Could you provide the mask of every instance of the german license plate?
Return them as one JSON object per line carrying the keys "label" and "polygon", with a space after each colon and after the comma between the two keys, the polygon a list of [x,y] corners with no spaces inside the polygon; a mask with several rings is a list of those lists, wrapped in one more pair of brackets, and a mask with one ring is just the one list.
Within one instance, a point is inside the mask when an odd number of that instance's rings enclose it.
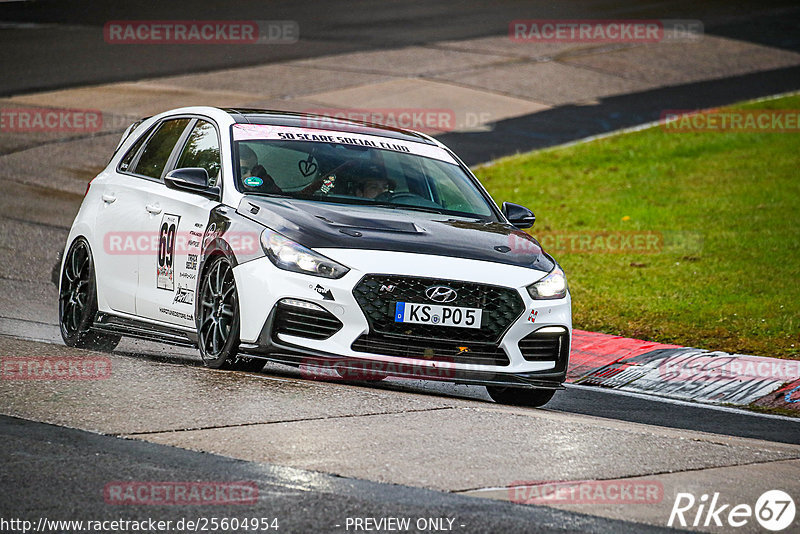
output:
{"label": "german license plate", "polygon": [[394,317],[395,322],[404,323],[424,324],[440,326],[470,328],[479,329],[481,325],[482,309],[403,302],[397,302]]}

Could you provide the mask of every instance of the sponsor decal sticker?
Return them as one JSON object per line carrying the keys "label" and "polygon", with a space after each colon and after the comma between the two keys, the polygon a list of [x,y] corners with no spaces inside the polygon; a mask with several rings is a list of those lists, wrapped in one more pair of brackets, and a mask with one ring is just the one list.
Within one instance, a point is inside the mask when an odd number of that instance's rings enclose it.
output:
{"label": "sponsor decal sticker", "polygon": [[216,223],[212,222],[207,228],[203,238],[203,249],[207,248],[209,243],[214,240],[218,238],[223,232],[217,230]]}
{"label": "sponsor decal sticker", "polygon": [[449,163],[456,164],[456,162],[448,152],[439,147],[427,144],[358,133],[344,132],[339,132],[309,128],[284,127],[265,125],[243,124],[235,124],[233,128],[233,136],[235,141],[267,140],[286,141],[305,141],[342,144],[367,147],[411,154],[438,159]]}
{"label": "sponsor decal sticker", "polygon": [[198,265],[198,255],[196,254],[188,254],[187,260],[186,263],[186,269],[191,270],[196,270]]}
{"label": "sponsor decal sticker", "polygon": [[188,304],[190,305],[194,303],[194,291],[186,287],[182,287],[179,285],[173,300],[173,304],[177,303],[182,304]]}
{"label": "sponsor decal sticker", "polygon": [[323,182],[322,186],[320,187],[320,191],[324,194],[328,194],[330,190],[334,187],[336,179],[336,175],[329,175]]}
{"label": "sponsor decal sticker", "polygon": [[335,300],[331,290],[324,287],[318,284],[317,283],[316,287],[312,285],[308,286],[322,296],[324,300],[331,300],[331,301]]}
{"label": "sponsor decal sticker", "polygon": [[159,312],[164,315],[174,317],[188,321],[193,321],[194,319],[193,314],[189,314],[166,308],[162,307],[163,308],[159,308]]}
{"label": "sponsor decal sticker", "polygon": [[313,155],[310,153],[307,159],[298,161],[298,167],[301,173],[305,177],[310,176],[316,172],[318,168],[317,164],[313,160]]}
{"label": "sponsor decal sticker", "polygon": [[264,180],[259,177],[255,176],[249,176],[245,178],[244,177],[243,183],[248,186],[251,187],[257,187],[263,185],[263,181]]}
{"label": "sponsor decal sticker", "polygon": [[162,220],[159,233],[158,252],[157,275],[157,288],[166,290],[173,291],[175,287],[174,282],[174,262],[175,244],[178,227],[180,219],[179,215],[164,214]]}

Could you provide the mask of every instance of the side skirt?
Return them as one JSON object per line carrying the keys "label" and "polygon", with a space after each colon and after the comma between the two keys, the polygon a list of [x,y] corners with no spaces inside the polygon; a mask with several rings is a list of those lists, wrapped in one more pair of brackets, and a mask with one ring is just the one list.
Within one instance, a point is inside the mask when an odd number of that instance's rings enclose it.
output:
{"label": "side skirt", "polygon": [[196,335],[189,333],[183,333],[167,327],[133,319],[120,317],[98,311],[91,329],[100,332],[153,341],[188,347],[196,347]]}

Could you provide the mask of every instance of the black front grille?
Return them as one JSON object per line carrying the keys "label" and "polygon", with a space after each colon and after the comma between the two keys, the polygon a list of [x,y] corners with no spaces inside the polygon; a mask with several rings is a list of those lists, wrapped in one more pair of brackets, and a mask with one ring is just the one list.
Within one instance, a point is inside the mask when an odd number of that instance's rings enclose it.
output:
{"label": "black front grille", "polygon": [[273,329],[273,336],[284,334],[316,340],[322,340],[327,339],[340,330],[343,325],[337,318],[327,311],[320,309],[311,309],[296,307],[279,302],[277,306]]}
{"label": "black front grille", "polygon": [[566,357],[566,353],[569,348],[569,338],[566,331],[552,332],[547,332],[535,331],[519,341],[518,346],[523,357],[527,361],[557,361],[561,357]]}
{"label": "black front grille", "polygon": [[366,334],[359,337],[351,346],[353,351],[417,359],[481,365],[491,365],[504,366],[509,364],[509,360],[504,350],[491,343],[477,343],[467,344],[463,342],[436,340],[427,340],[379,334]]}
{"label": "black front grille", "polygon": [[[389,336],[403,336],[405,342],[412,339],[415,343],[423,338],[427,344],[431,341],[458,341],[461,346],[471,343],[490,343],[496,346],[510,325],[520,317],[523,311],[523,302],[516,290],[510,288],[474,283],[431,278],[390,275],[366,275],[353,290],[354,296],[369,323],[371,333],[377,333]],[[446,303],[447,306],[478,308],[483,309],[480,329],[401,323],[394,322],[395,306],[397,302],[408,302],[434,305],[425,295],[426,289],[440,285],[454,289],[458,295],[454,301]]]}

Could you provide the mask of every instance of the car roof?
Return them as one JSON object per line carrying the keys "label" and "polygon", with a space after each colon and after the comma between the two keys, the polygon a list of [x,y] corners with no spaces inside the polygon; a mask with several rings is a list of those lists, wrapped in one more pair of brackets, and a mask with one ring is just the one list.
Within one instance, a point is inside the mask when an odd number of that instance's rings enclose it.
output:
{"label": "car roof", "polygon": [[412,131],[390,127],[378,124],[316,114],[270,110],[254,109],[228,108],[223,110],[231,115],[232,119],[238,123],[306,128],[372,135],[407,141],[436,145],[429,137]]}

